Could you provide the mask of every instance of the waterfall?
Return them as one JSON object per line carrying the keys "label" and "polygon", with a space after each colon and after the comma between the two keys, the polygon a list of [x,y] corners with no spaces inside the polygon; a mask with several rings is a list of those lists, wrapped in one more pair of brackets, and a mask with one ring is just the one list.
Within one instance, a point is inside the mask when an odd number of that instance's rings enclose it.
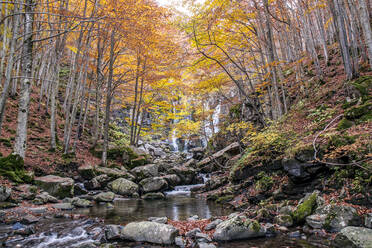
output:
{"label": "waterfall", "polygon": [[179,152],[179,147],[177,143],[177,141],[176,130],[174,129],[172,133],[172,140],[171,144],[174,149],[175,152]]}
{"label": "waterfall", "polygon": [[220,120],[221,107],[221,103],[218,103],[218,104],[212,116],[213,124],[215,133],[217,133],[219,131],[219,127],[218,127]]}

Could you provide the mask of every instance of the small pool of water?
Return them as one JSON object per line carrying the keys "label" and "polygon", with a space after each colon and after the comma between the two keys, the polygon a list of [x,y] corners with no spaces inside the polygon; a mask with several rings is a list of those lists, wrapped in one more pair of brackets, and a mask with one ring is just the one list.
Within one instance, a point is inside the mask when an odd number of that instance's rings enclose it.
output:
{"label": "small pool of water", "polygon": [[220,216],[227,215],[233,212],[233,210],[223,205],[212,202],[205,199],[179,195],[175,196],[168,196],[166,200],[146,200],[129,198],[115,200],[113,204],[115,206],[110,208],[106,203],[97,204],[90,208],[74,210],[74,213],[82,214],[94,217],[105,218],[105,223],[122,224],[134,221],[139,221],[146,220],[150,217],[163,217],[165,216],[172,220],[186,220],[189,216],[197,215],[203,219],[209,218],[213,216]]}

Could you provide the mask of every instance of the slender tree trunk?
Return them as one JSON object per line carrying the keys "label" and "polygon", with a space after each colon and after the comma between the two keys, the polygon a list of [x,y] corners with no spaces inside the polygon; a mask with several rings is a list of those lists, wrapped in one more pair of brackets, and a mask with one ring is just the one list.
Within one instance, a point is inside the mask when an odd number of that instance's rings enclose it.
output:
{"label": "slender tree trunk", "polygon": [[[15,53],[15,49],[17,42],[16,38],[17,40],[19,21],[19,15],[15,15],[13,22],[12,29],[13,29],[12,38],[10,46],[9,57],[6,69],[5,76],[5,80],[2,93],[0,99],[0,133],[1,135],[1,130],[3,119],[5,112],[5,108],[6,102],[8,98],[9,92],[9,87],[12,80],[12,72],[14,64]],[[15,13],[18,12],[18,6],[19,5],[15,4],[15,10],[14,8]]]}
{"label": "slender tree trunk", "polygon": [[16,136],[14,150],[15,153],[24,158],[27,144],[27,127],[30,97],[32,81],[31,77],[32,75],[32,66],[33,58],[32,54],[33,50],[33,30],[34,16],[33,12],[34,4],[33,0],[26,0],[24,9],[25,9],[24,37],[25,37],[23,46],[24,46],[23,53],[24,51],[23,57],[22,66],[24,77],[22,81],[21,90],[19,101],[19,105]]}
{"label": "slender tree trunk", "polygon": [[115,36],[115,32],[113,29],[111,32],[110,50],[109,69],[109,70],[106,99],[105,119],[104,124],[104,141],[102,157],[102,163],[103,165],[107,165],[107,154],[109,138],[108,136],[110,117],[110,111],[112,96],[112,91],[113,73],[114,67],[113,69],[114,61],[114,56]]}
{"label": "slender tree trunk", "polygon": [[371,21],[368,10],[367,5],[365,0],[359,0],[359,11],[360,15],[359,16],[363,31],[365,41],[368,51],[368,56],[369,60],[370,68],[372,68],[372,36],[371,25]]}

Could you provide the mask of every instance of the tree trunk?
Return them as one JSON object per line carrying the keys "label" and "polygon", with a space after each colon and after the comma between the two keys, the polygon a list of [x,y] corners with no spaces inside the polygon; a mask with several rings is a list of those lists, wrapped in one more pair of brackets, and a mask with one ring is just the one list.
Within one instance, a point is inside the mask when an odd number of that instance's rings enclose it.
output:
{"label": "tree trunk", "polygon": [[372,68],[372,35],[370,18],[366,2],[365,0],[359,0],[359,11],[360,15],[359,16],[363,31],[365,41],[368,51],[368,56],[369,60],[370,68]]}
{"label": "tree trunk", "polygon": [[114,61],[114,56],[115,36],[115,32],[113,29],[111,32],[110,50],[109,69],[109,70],[106,99],[105,119],[104,124],[104,141],[102,157],[102,163],[103,165],[107,165],[107,154],[109,138],[108,136],[110,117],[110,108],[112,97],[112,89],[113,73],[114,67],[113,69]]}
{"label": "tree trunk", "polygon": [[33,30],[34,14],[33,12],[34,4],[33,0],[25,0],[25,17],[24,30],[25,36],[24,43],[22,67],[24,78],[21,85],[21,91],[19,101],[19,106],[17,124],[16,138],[15,141],[14,152],[23,158],[25,157],[25,154],[27,142],[27,127],[29,107],[32,78],[31,80],[32,73],[33,55],[32,57],[33,47]]}

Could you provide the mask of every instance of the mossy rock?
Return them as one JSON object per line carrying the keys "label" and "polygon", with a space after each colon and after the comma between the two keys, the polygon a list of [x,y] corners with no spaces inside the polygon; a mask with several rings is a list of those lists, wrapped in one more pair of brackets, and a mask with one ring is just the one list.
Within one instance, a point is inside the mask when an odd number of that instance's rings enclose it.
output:
{"label": "mossy rock", "polygon": [[136,167],[145,165],[147,163],[147,159],[143,156],[139,157],[135,159],[132,159],[130,163],[130,165],[127,165],[132,169]]}
{"label": "mossy rock", "polygon": [[215,202],[218,203],[225,203],[230,201],[233,200],[234,196],[235,195],[226,195],[224,196],[218,197]]}
{"label": "mossy rock", "polygon": [[355,120],[362,119],[362,121],[372,120],[372,102],[366,102],[364,104],[352,107],[349,109],[345,111],[345,115],[346,119],[351,120]]}
{"label": "mossy rock", "polygon": [[331,135],[328,145],[330,147],[340,147],[353,144],[354,143],[355,143],[356,138],[355,136],[341,135],[333,135],[332,137]]}
{"label": "mossy rock", "polygon": [[352,84],[359,92],[362,97],[364,99],[369,97],[369,93],[372,88],[372,76],[363,76],[354,81]]}
{"label": "mossy rock", "polygon": [[353,126],[353,122],[349,120],[348,120],[345,118],[344,118],[338,123],[337,130],[341,131],[349,128]]}
{"label": "mossy rock", "polygon": [[318,194],[317,192],[313,192],[312,194],[304,198],[303,202],[298,205],[291,215],[295,224],[301,224],[305,222],[305,218],[313,213],[316,207],[317,201],[316,202]]}
{"label": "mossy rock", "polygon": [[14,154],[8,155],[10,156],[0,158],[0,175],[6,177],[15,182],[21,183],[26,182],[24,183],[29,183],[33,181],[33,175],[27,172],[24,167],[24,162],[23,158],[18,155]]}
{"label": "mossy rock", "polygon": [[261,172],[257,175],[260,179],[256,182],[256,188],[257,190],[266,191],[270,190],[274,183],[274,181],[272,177],[267,175],[263,172]]}

